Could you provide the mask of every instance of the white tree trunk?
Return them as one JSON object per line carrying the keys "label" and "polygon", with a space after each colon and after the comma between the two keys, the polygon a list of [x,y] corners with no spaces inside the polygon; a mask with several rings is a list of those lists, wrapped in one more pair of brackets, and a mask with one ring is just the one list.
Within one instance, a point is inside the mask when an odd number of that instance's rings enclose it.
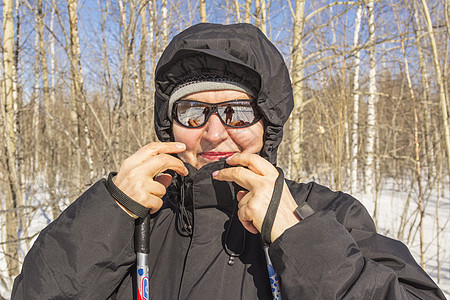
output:
{"label": "white tree trunk", "polygon": [[263,33],[266,34],[267,34],[267,25],[266,27],[267,19],[266,2],[265,0],[261,0],[261,12],[260,10],[261,22],[260,27]]}
{"label": "white tree trunk", "polygon": [[[72,32],[78,30],[74,28],[75,24],[73,24],[75,21],[72,16],[76,14],[77,2],[73,0],[68,1],[69,23],[70,29],[69,48],[67,51],[69,56],[71,73],[71,85],[70,89],[71,93],[70,102],[70,119],[71,125],[70,131],[74,142],[76,147],[80,148],[80,126],[78,117],[79,115],[78,100],[77,93],[78,89],[76,79],[76,67],[75,62],[76,48],[75,46],[76,42],[74,39],[76,38]],[[81,186],[81,157],[79,151],[75,151],[74,148],[72,154],[76,154],[76,164],[74,170],[74,181],[77,186]]]}
{"label": "white tree trunk", "polygon": [[266,5],[265,0],[255,0],[255,26],[261,29],[261,30],[265,35],[266,33]]}
{"label": "white tree trunk", "polygon": [[251,10],[252,0],[246,0],[245,3],[245,7],[244,22],[246,23],[250,23],[251,21]]}
{"label": "white tree trunk", "polygon": [[237,23],[240,23],[241,22],[240,9],[239,0],[235,0],[234,2],[236,14]]}
{"label": "white tree trunk", "polygon": [[422,99],[424,106],[425,132],[426,150],[428,158],[428,173],[431,177],[435,178],[437,173],[435,159],[434,146],[430,127],[432,123],[431,118],[432,113],[428,97],[428,93],[430,89],[429,84],[429,75],[428,71],[427,66],[424,62],[424,58],[421,41],[423,34],[422,35],[423,30],[421,21],[419,17],[419,10],[416,1],[413,1],[414,17],[416,25],[415,33],[416,39],[415,43],[418,51],[419,66],[421,74],[422,90]]}
{"label": "white tree trunk", "polygon": [[[34,138],[35,148],[33,160],[33,170],[35,173],[38,169],[38,167],[40,148],[39,132],[40,130],[39,126],[40,120],[39,116],[40,114],[39,106],[40,92],[39,93],[40,83],[39,81],[40,77],[40,73],[39,50],[39,36],[36,29],[34,51],[35,51],[34,68],[34,76],[33,99],[33,115],[32,122],[34,130]],[[38,23],[36,18],[36,24]]]}
{"label": "white tree trunk", "polygon": [[[51,78],[51,82],[50,97],[51,101],[50,105],[54,108],[55,102],[55,94],[56,72],[55,51],[55,39],[52,33],[49,35],[49,39],[50,57],[51,57],[50,62]],[[55,8],[53,5],[51,15],[50,31],[53,33],[54,27],[55,12]]]}
{"label": "white tree trunk", "polygon": [[[376,94],[377,90],[376,83],[376,67],[375,44],[375,26],[374,5],[374,1],[372,0],[368,2],[369,26],[369,92],[368,101],[367,124],[367,133],[366,156],[365,183],[366,191],[373,196],[374,201],[376,199],[375,194],[375,152],[376,130],[376,103],[377,98]],[[376,212],[377,206],[375,201],[374,218],[376,222]]]}
{"label": "white tree trunk", "polygon": [[164,48],[167,46],[168,42],[168,34],[169,36],[168,27],[168,13],[167,4],[168,0],[162,0],[162,11],[161,9],[162,17],[163,44],[162,47]]}
{"label": "white tree trunk", "polygon": [[206,1],[204,0],[200,0],[200,7],[199,11],[200,9],[201,22],[203,23],[207,22],[206,7]]}
{"label": "white tree trunk", "polygon": [[[88,164],[89,174],[88,182],[90,182],[94,178],[93,165],[93,158],[92,142],[89,135],[89,130],[87,122],[86,105],[86,99],[83,88],[83,76],[81,66],[80,46],[78,28],[77,0],[68,0],[68,7],[70,31],[70,50],[71,84],[72,100],[73,104],[72,111],[72,123],[76,123],[78,134],[75,135],[80,146],[81,126],[83,131],[87,157],[84,157]],[[82,186],[81,177],[81,158],[78,151],[77,156],[79,171],[79,176],[78,180],[79,186]],[[81,105],[77,106],[77,102],[81,102]]]}
{"label": "white tree trunk", "polygon": [[292,70],[291,74],[293,87],[294,102],[294,106],[291,118],[290,138],[291,146],[290,155],[291,153],[291,172],[290,177],[294,180],[298,180],[301,176],[303,160],[302,162],[303,120],[303,114],[302,116],[304,99],[303,90],[303,67],[304,63],[302,37],[303,33],[305,0],[297,0],[295,9],[293,33],[292,60]]}
{"label": "white tree trunk", "polygon": [[18,251],[18,243],[17,208],[22,202],[23,204],[16,158],[16,113],[14,108],[17,103],[17,94],[14,90],[14,43],[13,1],[14,0],[4,0],[3,5],[3,80],[2,84],[3,92],[1,99],[0,108],[2,114],[4,129],[3,131],[4,135],[5,156],[7,181],[5,208],[8,212],[5,214],[6,220],[6,251],[7,255],[6,260],[9,275],[14,276],[18,274],[19,270]]}
{"label": "white tree trunk", "polygon": [[[354,62],[353,92],[353,112],[352,121],[351,162],[351,192],[353,193],[357,191],[358,185],[358,147],[359,141],[358,137],[359,109],[359,98],[360,93],[359,88],[360,57],[360,50],[356,50]],[[355,28],[353,40],[353,49],[357,47],[359,43],[359,38],[361,25],[362,11],[362,5],[359,5],[356,12],[355,21]]]}

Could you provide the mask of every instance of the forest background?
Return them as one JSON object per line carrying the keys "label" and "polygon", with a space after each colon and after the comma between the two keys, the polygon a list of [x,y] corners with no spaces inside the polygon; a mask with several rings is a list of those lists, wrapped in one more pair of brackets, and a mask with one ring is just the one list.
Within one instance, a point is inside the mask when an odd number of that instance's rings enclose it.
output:
{"label": "forest background", "polygon": [[352,1],[260,0],[58,0],[3,0],[2,5],[0,128],[0,299],[8,297],[14,277],[19,273],[24,256],[41,230],[90,185],[119,167],[123,160],[145,144],[156,140],[153,123],[153,72],[158,59],[171,37],[182,29],[199,22],[231,23],[246,22],[258,26],[281,51],[289,67],[295,96],[294,112],[286,127],[278,162],[289,178],[300,181],[313,181],[357,195],[369,210],[381,232],[401,240],[411,248],[417,260],[445,290],[448,296],[450,289],[449,221],[450,217],[450,161],[449,100],[450,0],[370,0]]}

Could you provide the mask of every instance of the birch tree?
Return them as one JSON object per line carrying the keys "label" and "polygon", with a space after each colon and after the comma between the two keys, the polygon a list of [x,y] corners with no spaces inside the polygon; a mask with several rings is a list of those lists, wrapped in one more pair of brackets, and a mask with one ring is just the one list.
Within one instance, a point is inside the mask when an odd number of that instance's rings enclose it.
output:
{"label": "birch tree", "polygon": [[436,177],[436,169],[435,160],[434,145],[432,137],[431,126],[432,122],[431,115],[432,113],[429,101],[430,101],[428,94],[430,90],[429,83],[429,76],[427,66],[424,61],[424,56],[422,46],[423,31],[422,23],[419,17],[419,10],[417,6],[417,2],[413,0],[412,6],[415,24],[415,44],[417,49],[418,55],[418,59],[421,77],[422,89],[422,99],[424,106],[424,112],[423,110],[425,121],[425,135],[426,149],[428,160],[429,173],[432,177]]}
{"label": "birch tree", "polygon": [[[68,10],[70,30],[70,55],[69,55],[71,75],[71,98],[72,108],[71,113],[72,119],[72,123],[77,129],[77,134],[74,135],[79,147],[81,147],[80,140],[82,128],[86,147],[86,151],[87,157],[84,158],[88,165],[89,182],[93,179],[94,175],[93,171],[92,148],[91,140],[89,136],[90,132],[87,123],[86,104],[86,100],[83,89],[83,77],[81,67],[81,62],[78,29],[78,21],[77,0],[68,0]],[[79,186],[82,186],[81,181],[81,161],[80,152],[77,152],[79,173],[79,179],[78,177]],[[77,102],[81,102],[81,105],[77,105]]]}
{"label": "birch tree", "polygon": [[[17,165],[17,169],[20,193],[19,202],[20,207],[24,207],[25,193],[25,175],[24,170],[26,169],[24,155],[24,141],[25,135],[22,131],[24,105],[23,98],[19,94],[18,72],[20,72],[19,67],[21,25],[21,1],[15,1],[15,18],[16,22],[15,31],[14,57],[13,70],[13,97],[15,100],[14,109],[16,118],[15,119],[16,141],[17,145],[16,149]],[[25,225],[25,217],[23,213],[19,211],[19,223],[18,230],[27,233],[27,228]]]}
{"label": "birch tree", "polygon": [[370,44],[369,53],[369,87],[367,121],[367,131],[366,154],[365,183],[366,188],[369,193],[372,194],[375,202],[375,206],[373,216],[376,222],[377,207],[377,203],[375,195],[375,151],[376,129],[376,95],[377,91],[376,82],[376,75],[375,34],[375,18],[374,1],[370,0],[367,5],[369,18],[369,46]]}
{"label": "birch tree", "polygon": [[[39,49],[39,35],[35,33],[35,42],[34,49],[35,53],[33,70],[34,74],[34,81],[32,97],[33,105],[33,116],[32,123],[34,130],[34,142],[36,146],[33,159],[33,171],[35,172],[39,169],[38,165],[40,156],[39,155],[40,151],[39,147],[40,147],[39,129],[40,121],[39,115],[40,97],[39,89],[40,85],[39,81],[40,79],[40,72]],[[35,23],[38,24],[37,17],[37,13],[36,11]],[[36,32],[38,31],[36,25]]]}
{"label": "birch tree", "polygon": [[15,78],[14,71],[14,33],[13,10],[13,0],[5,0],[3,8],[3,78],[2,87],[3,93],[1,99],[1,111],[3,118],[3,123],[4,127],[3,132],[4,136],[5,158],[7,179],[6,198],[5,204],[6,212],[6,259],[9,276],[13,276],[19,273],[17,221],[18,221],[18,207],[23,204],[16,159],[16,114],[15,107],[17,103],[16,93],[13,80]]}
{"label": "birch tree", "polygon": [[[448,189],[448,166],[442,108],[448,105],[448,69],[449,1],[427,1],[438,54],[446,104],[442,106],[429,35],[421,1],[403,2],[370,0],[376,14],[376,29],[369,26],[368,1],[297,1],[236,0],[227,2],[208,1],[207,21],[223,23],[234,20],[251,22],[263,30],[280,50],[289,65],[295,96],[295,107],[292,118],[285,127],[285,139],[279,150],[279,165],[286,169],[286,178],[312,180],[345,191],[360,192],[363,179],[367,188],[375,178],[403,195],[391,201],[392,211],[397,207],[404,210],[397,223],[383,224],[386,209],[378,205],[379,230],[414,246],[414,252],[422,252],[427,266],[437,262],[438,278],[440,262],[449,260],[443,246],[449,219],[441,210],[448,203],[445,193]],[[60,1],[52,0],[19,1],[9,0],[17,13],[17,5],[27,5],[29,14],[21,12],[22,24],[13,24],[12,76],[6,76],[8,51],[2,52],[0,114],[0,194],[3,200],[0,212],[0,228],[4,228],[2,246],[11,266],[19,243],[34,238],[21,231],[22,217],[28,213],[26,223],[35,222],[34,216],[49,212],[49,221],[57,215],[57,208],[52,215],[48,201],[37,206],[42,194],[63,208],[85,188],[85,178],[95,175],[96,179],[119,167],[121,160],[145,142],[156,140],[152,126],[154,85],[151,76],[163,49],[171,36],[196,20],[200,21],[198,1],[140,0],[99,0],[86,3],[73,0]],[[371,124],[375,137],[372,141],[372,168],[370,178],[366,177],[369,134],[366,124]],[[428,213],[423,219],[423,228],[433,228],[437,234],[429,240],[425,230],[422,242],[420,219],[426,207]],[[403,36],[399,34],[390,6],[396,5]],[[4,283],[0,275],[0,287],[12,280],[4,275]],[[272,10],[273,22],[268,21],[268,7]],[[28,201],[26,207],[20,203],[17,195]],[[54,177],[57,196],[51,195]],[[6,101],[9,90],[13,90],[12,101]],[[376,103],[367,104],[372,96]],[[3,26],[10,19],[3,17]],[[10,89],[5,89],[9,77]],[[19,18],[13,13],[13,22]]]}
{"label": "birch tree", "polygon": [[252,0],[245,0],[245,7],[244,22],[246,23],[250,23],[251,21],[251,12]]}
{"label": "birch tree", "polygon": [[[410,74],[409,68],[409,64],[408,59],[406,53],[406,48],[403,34],[400,39],[400,44],[403,56],[404,63],[407,82],[413,106],[414,120],[414,140],[415,160],[417,176],[418,190],[418,202],[419,224],[419,228],[420,232],[419,236],[420,246],[420,251],[421,265],[424,270],[426,266],[425,264],[424,245],[424,225],[423,218],[424,220],[425,211],[423,203],[423,199],[421,171],[420,149],[418,117],[417,107],[417,103]],[[398,19],[398,15],[394,4],[393,6],[394,16],[396,19],[396,23],[398,31],[400,32],[400,27]]]}
{"label": "birch tree", "polygon": [[234,4],[235,8],[236,16],[237,23],[240,23],[241,22],[240,7],[239,0],[234,0]]}
{"label": "birch tree", "polygon": [[163,36],[162,44],[162,48],[165,48],[168,43],[169,30],[168,29],[168,10],[167,8],[168,4],[168,0],[162,0],[162,7],[161,11],[162,17],[162,38]]}
{"label": "birch tree", "polygon": [[[148,119],[151,119],[149,112],[148,114],[149,101],[147,101],[147,95],[149,94],[147,90],[147,66],[148,58],[147,60],[148,50],[148,39],[149,35],[148,30],[148,24],[147,15],[145,7],[148,1],[144,0],[140,1],[139,10],[139,15],[141,23],[141,34],[139,52],[138,75],[138,84],[139,92],[137,102],[138,100],[139,119],[141,138],[145,142],[149,140],[150,132],[144,128],[149,125]],[[151,5],[151,1],[150,3],[147,5]]]}
{"label": "birch tree", "polygon": [[260,20],[261,18],[260,28],[264,34],[267,34],[267,24],[266,26],[267,20],[267,13],[266,4],[266,0],[260,0],[260,8],[261,6],[260,13]]}
{"label": "birch tree", "polygon": [[[358,140],[359,106],[359,96],[360,94],[359,87],[360,57],[360,49],[357,49],[355,53],[354,60],[353,92],[353,113],[352,120],[351,159],[351,192],[355,192],[357,190],[358,176]],[[360,32],[363,7],[362,5],[358,5],[355,18],[355,27],[353,39],[353,48],[356,49],[359,43],[359,38]]]}
{"label": "birch tree", "polygon": [[304,64],[302,39],[303,33],[305,0],[296,0],[295,5],[295,11],[293,23],[292,61],[292,68],[291,75],[293,87],[294,102],[294,106],[291,118],[290,134],[291,148],[291,174],[291,178],[295,180],[301,177],[303,158],[302,146],[303,138],[303,115],[302,117],[304,99],[303,90],[303,70]]}
{"label": "birch tree", "polygon": [[207,22],[206,7],[206,0],[200,0],[200,12],[201,22],[203,23]]}
{"label": "birch tree", "polygon": [[254,4],[255,6],[255,26],[261,29],[261,31],[265,34],[267,34],[266,25],[266,4],[265,0],[255,0]]}
{"label": "birch tree", "polygon": [[[150,58],[151,66],[150,73],[153,74],[155,73],[156,64],[157,60],[157,49],[158,49],[155,35],[157,30],[157,15],[156,2],[155,0],[151,0],[148,5],[150,21],[149,31],[148,36],[149,34],[150,48],[150,52],[151,60]],[[152,102],[145,102],[148,106],[149,116],[151,124],[153,125],[154,110],[153,109]],[[155,131],[153,130],[149,131],[150,137],[149,141],[153,141],[157,140]],[[152,80],[151,80],[149,92],[149,95],[152,95],[154,92],[154,85]]]}
{"label": "birch tree", "polygon": [[55,181],[56,175],[54,169],[53,153],[55,150],[55,146],[51,122],[50,122],[49,116],[52,112],[48,69],[47,54],[45,47],[44,32],[44,18],[42,0],[38,0],[37,5],[37,32],[39,43],[39,59],[42,78],[42,85],[44,105],[43,108],[44,112],[43,125],[45,129],[44,140],[48,141],[44,145],[43,152],[45,160],[45,168],[47,176],[49,191],[50,201],[52,208],[53,218],[56,218],[59,214],[59,206],[56,199],[55,187],[56,183]]}
{"label": "birch tree", "polygon": [[124,121],[126,125],[125,129],[125,140],[126,150],[130,151],[131,144],[132,126],[131,122],[133,118],[131,95],[130,84],[131,86],[131,76],[133,67],[133,53],[135,25],[135,1],[129,1],[130,6],[129,9],[129,22],[127,16],[127,9],[124,5],[124,1],[118,0],[122,31],[122,52],[120,73],[121,79],[119,90],[120,90],[120,98],[119,102],[125,106],[125,119]]}
{"label": "birch tree", "polygon": [[52,108],[55,103],[55,91],[56,75],[56,71],[55,50],[55,39],[53,34],[54,30],[55,10],[55,8],[52,4],[51,16],[50,31],[51,33],[49,37],[50,59],[51,81],[50,101],[50,105]]}
{"label": "birch tree", "polygon": [[[71,77],[70,82],[71,95],[70,102],[70,115],[71,125],[70,131],[76,147],[80,148],[80,135],[79,112],[79,106],[78,104],[80,87],[77,78],[78,74],[77,73],[78,67],[76,63],[76,58],[78,51],[77,45],[78,43],[78,29],[77,24],[78,20],[77,13],[77,0],[68,0],[68,9],[70,29],[69,47],[67,50],[70,62]],[[76,150],[76,166],[74,174],[75,180],[79,186],[81,182],[81,154]]]}
{"label": "birch tree", "polygon": [[446,147],[448,168],[450,169],[450,137],[449,116],[447,99],[446,99],[444,82],[439,61],[439,55],[434,34],[433,26],[431,18],[426,0],[421,0],[421,2],[425,18],[431,46],[433,55],[433,61],[436,73],[437,82],[439,89],[439,96],[441,109],[442,119],[442,123],[444,130],[444,138]]}

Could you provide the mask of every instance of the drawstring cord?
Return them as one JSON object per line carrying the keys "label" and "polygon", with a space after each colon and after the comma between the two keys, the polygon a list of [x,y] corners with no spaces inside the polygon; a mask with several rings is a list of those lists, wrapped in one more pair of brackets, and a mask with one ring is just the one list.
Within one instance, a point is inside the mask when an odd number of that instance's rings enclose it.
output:
{"label": "drawstring cord", "polygon": [[227,227],[224,240],[223,245],[224,250],[229,257],[228,265],[233,267],[235,259],[235,258],[239,257],[244,251],[245,250],[245,246],[246,232],[245,228],[241,228],[243,229],[243,238],[241,250],[237,253],[228,248],[227,244],[229,233],[231,229],[232,224],[234,220],[234,217],[237,211],[237,200],[236,203],[233,207],[233,211],[230,218],[229,223]]}
{"label": "drawstring cord", "polygon": [[193,228],[190,216],[185,206],[185,189],[184,178],[185,177],[181,176],[180,195],[179,193],[178,210],[177,214],[178,226],[176,227],[181,228],[181,229],[186,235],[184,236],[191,236],[193,232]]}
{"label": "drawstring cord", "polygon": [[[193,234],[193,230],[192,221],[190,217],[189,213],[185,206],[185,188],[186,188],[183,176],[179,176],[179,196],[177,216],[177,222],[180,233],[186,236],[190,236]],[[229,256],[228,265],[233,267],[235,259],[241,255],[245,249],[246,229],[242,227],[242,236],[243,236],[241,249],[237,253],[233,251],[227,246],[227,242],[230,235],[231,227],[234,221],[237,210],[238,205],[237,201],[234,201],[233,210],[225,233],[225,237],[223,243],[223,248],[226,253]]]}

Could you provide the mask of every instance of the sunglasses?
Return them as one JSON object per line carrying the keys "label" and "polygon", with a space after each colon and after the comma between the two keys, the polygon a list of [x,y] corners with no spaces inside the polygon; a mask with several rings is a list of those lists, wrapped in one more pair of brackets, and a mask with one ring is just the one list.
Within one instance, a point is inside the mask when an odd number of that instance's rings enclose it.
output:
{"label": "sunglasses", "polygon": [[210,116],[214,113],[218,115],[222,123],[226,126],[234,128],[242,128],[250,126],[258,122],[262,118],[253,100],[235,100],[211,104],[199,101],[189,100],[177,100],[174,104],[172,112],[172,116],[175,121],[182,126],[188,128],[197,128],[203,126],[208,121]]}

